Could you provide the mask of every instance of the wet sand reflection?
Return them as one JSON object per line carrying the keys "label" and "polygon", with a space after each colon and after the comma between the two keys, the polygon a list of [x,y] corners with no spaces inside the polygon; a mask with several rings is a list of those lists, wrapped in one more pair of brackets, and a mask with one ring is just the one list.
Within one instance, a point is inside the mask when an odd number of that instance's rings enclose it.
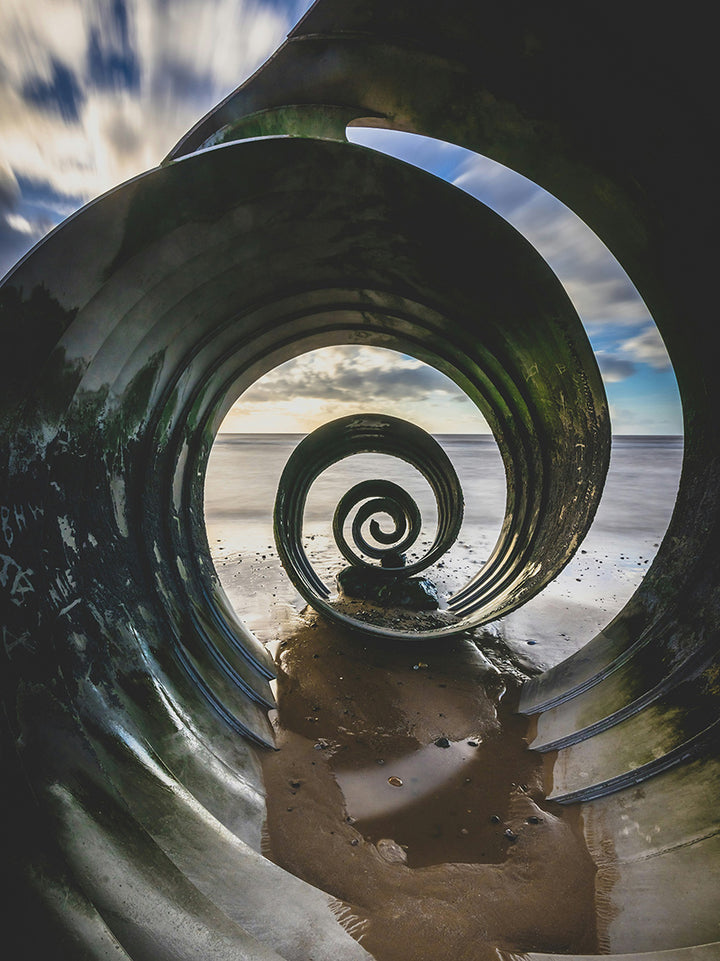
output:
{"label": "wet sand reflection", "polygon": [[495,945],[514,950],[595,951],[594,865],[587,851],[577,812],[545,800],[541,758],[527,750],[527,720],[512,713],[516,680],[493,667],[467,637],[430,645],[381,643],[344,632],[307,610],[278,648],[278,713],[274,719],[279,750],[265,757],[264,768],[268,797],[265,852],[281,866],[331,895],[347,928],[378,961],[483,960],[496,957]]}

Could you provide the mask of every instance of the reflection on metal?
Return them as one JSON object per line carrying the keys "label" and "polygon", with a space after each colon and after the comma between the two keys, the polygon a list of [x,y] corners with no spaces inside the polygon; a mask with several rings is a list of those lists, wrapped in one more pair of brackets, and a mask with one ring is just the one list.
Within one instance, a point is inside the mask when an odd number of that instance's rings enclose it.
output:
{"label": "reflection on metal", "polygon": [[[307,496],[314,481],[328,468],[344,458],[360,453],[382,453],[402,459],[422,474],[432,488],[437,508],[437,524],[435,536],[428,550],[416,561],[406,564],[398,557],[415,544],[422,529],[422,519],[415,500],[402,488],[386,480],[367,480],[354,485],[339,501],[333,517],[333,533],[340,553],[353,565],[372,568],[376,575],[386,574],[388,578],[411,575],[423,570],[440,558],[456,540],[463,518],[463,495],[455,470],[441,446],[427,433],[415,425],[391,416],[364,414],[345,417],[325,425],[306,437],[295,449],[288,461],[279,482],[274,517],[276,546],[284,568],[303,597],[314,607],[331,618],[359,629],[365,628],[364,624],[336,610],[327,602],[330,592],[311,565],[303,546],[303,520]],[[351,529],[356,550],[345,539],[344,524],[356,507]],[[389,532],[381,529],[376,514],[388,516],[395,526]],[[368,542],[363,533],[363,526],[368,520],[372,540]],[[363,556],[383,560],[382,566],[374,565]]]}
{"label": "reflection on metal", "polygon": [[367,955],[339,926],[323,893],[277,869],[259,853],[264,800],[256,746],[270,743],[271,660],[229,608],[209,558],[202,516],[202,480],[214,433],[233,400],[266,370],[306,350],[337,343],[369,343],[401,350],[442,369],[468,393],[492,424],[508,475],[507,514],[491,567],[452,603],[463,629],[500,616],[540,590],[566,564],[592,519],[607,463],[608,419],[598,370],[574,310],[551,271],[518,235],[490,211],[428,175],[341,141],[346,121],[395,127],[455,142],[512,166],[562,199],[609,245],[649,305],[672,359],[685,410],[685,463],[671,527],[640,589],[603,632],[572,658],[526,685],[521,708],[538,716],[535,749],[554,752],[553,797],[581,802],[589,845],[597,860],[599,925],[605,954],[677,949],[677,957],[717,956],[720,878],[718,796],[720,431],[715,342],[717,176],[712,34],[678,11],[608,2],[590,28],[578,4],[481,4],[452,0],[442,5],[318,0],[272,60],[183,138],[163,166],[120,187],[73,216],[20,263],[0,287],[0,423],[9,442],[2,449],[3,749],[7,797],[5,863],[12,880],[7,902],[12,956],[132,959],[351,959]]}

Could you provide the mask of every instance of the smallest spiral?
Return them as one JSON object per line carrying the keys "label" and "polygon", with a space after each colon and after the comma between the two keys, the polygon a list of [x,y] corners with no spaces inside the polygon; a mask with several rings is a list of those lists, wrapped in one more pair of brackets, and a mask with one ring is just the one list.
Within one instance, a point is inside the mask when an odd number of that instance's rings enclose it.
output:
{"label": "smallest spiral", "polygon": [[[374,479],[357,483],[339,500],[333,519],[333,535],[338,548],[347,561],[356,566],[377,568],[365,558],[372,558],[381,560],[381,568],[395,575],[408,573],[405,566],[404,553],[415,544],[422,530],[422,520],[420,511],[414,499],[402,487],[388,480]],[[359,554],[348,544],[344,530],[345,521],[357,507],[351,526],[352,539]],[[391,520],[394,526],[389,532],[382,527],[377,515],[383,515]],[[369,520],[368,527],[372,542],[367,539],[363,532],[363,527]]]}
{"label": "smallest spiral", "polygon": [[[279,482],[274,511],[274,531],[277,550],[284,568],[298,591],[310,605],[334,616],[326,601],[331,592],[314,569],[303,547],[304,510],[310,488],[318,476],[335,463],[358,453],[379,453],[399,458],[414,467],[427,481],[435,498],[437,518],[434,539],[424,554],[408,565],[404,554],[417,543],[422,529],[421,513],[413,497],[399,485],[386,479],[368,479],[355,484],[341,497],[333,514],[332,530],[339,551],[348,562],[356,567],[371,568],[376,576],[401,577],[418,573],[437,561],[455,541],[462,525],[464,510],[463,494],[455,469],[440,444],[426,432],[412,423],[387,415],[361,414],[338,419],[322,426],[301,441],[288,459]],[[352,544],[345,535],[349,525]]]}

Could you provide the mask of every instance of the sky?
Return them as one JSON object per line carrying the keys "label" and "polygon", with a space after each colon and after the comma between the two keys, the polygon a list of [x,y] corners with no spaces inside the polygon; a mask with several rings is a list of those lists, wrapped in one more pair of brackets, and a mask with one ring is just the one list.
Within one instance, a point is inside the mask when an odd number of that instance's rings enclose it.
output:
{"label": "sky", "polygon": [[[253,72],[274,51],[309,4],[309,0],[0,0],[0,277],[53,227],[89,200],[157,164],[195,122]],[[674,376],[661,339],[640,297],[608,250],[572,212],[532,182],[490,160],[456,146],[398,132],[350,128],[350,139],[416,164],[477,197],[509,221],[534,244],[564,284],[584,324],[604,378],[615,434],[681,434],[680,406]],[[486,432],[488,426],[471,403],[445,376],[412,358],[381,349],[340,347],[313,352],[279,367],[249,389],[225,420],[223,430],[305,432],[334,417],[359,410],[376,410],[403,416],[436,433]]]}

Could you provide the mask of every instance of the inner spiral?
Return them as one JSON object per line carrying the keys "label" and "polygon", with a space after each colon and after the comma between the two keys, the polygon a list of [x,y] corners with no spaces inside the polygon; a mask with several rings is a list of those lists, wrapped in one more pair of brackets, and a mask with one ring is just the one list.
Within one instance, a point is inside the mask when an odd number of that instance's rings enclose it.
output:
{"label": "inner spiral", "polygon": [[[350,563],[359,566],[369,566],[368,562],[350,547],[344,534],[344,523],[357,506],[351,529],[353,540],[358,551],[370,558],[380,559],[382,568],[395,574],[406,571],[404,553],[415,544],[422,530],[422,517],[415,500],[402,487],[388,480],[374,479],[357,483],[339,500],[333,519],[333,534],[339,550]],[[377,514],[383,514],[390,518],[394,526],[390,531],[383,530],[377,518]],[[363,534],[363,525],[369,520],[370,535],[375,543],[370,543]]]}
{"label": "inner spiral", "polygon": [[[274,511],[275,540],[283,567],[303,597],[313,606],[321,604],[331,593],[314,569],[303,547],[303,516],[308,493],[315,479],[331,465],[357,453],[389,454],[407,462],[422,474],[429,484],[436,501],[437,521],[435,535],[427,551],[411,563],[406,563],[405,552],[415,545],[422,530],[421,513],[413,497],[398,484],[384,479],[369,479],[354,485],[339,500],[332,521],[333,534],[340,553],[353,565],[392,577],[406,577],[423,570],[439,559],[455,541],[462,525],[464,510],[462,489],[453,465],[438,442],[418,426],[396,417],[372,414],[360,414],[341,418],[324,425],[303,439],[289,458],[279,482]],[[393,525],[391,530],[384,529],[377,516],[389,518]],[[351,516],[352,547],[345,534],[346,523]],[[363,533],[366,524],[373,543]]]}

